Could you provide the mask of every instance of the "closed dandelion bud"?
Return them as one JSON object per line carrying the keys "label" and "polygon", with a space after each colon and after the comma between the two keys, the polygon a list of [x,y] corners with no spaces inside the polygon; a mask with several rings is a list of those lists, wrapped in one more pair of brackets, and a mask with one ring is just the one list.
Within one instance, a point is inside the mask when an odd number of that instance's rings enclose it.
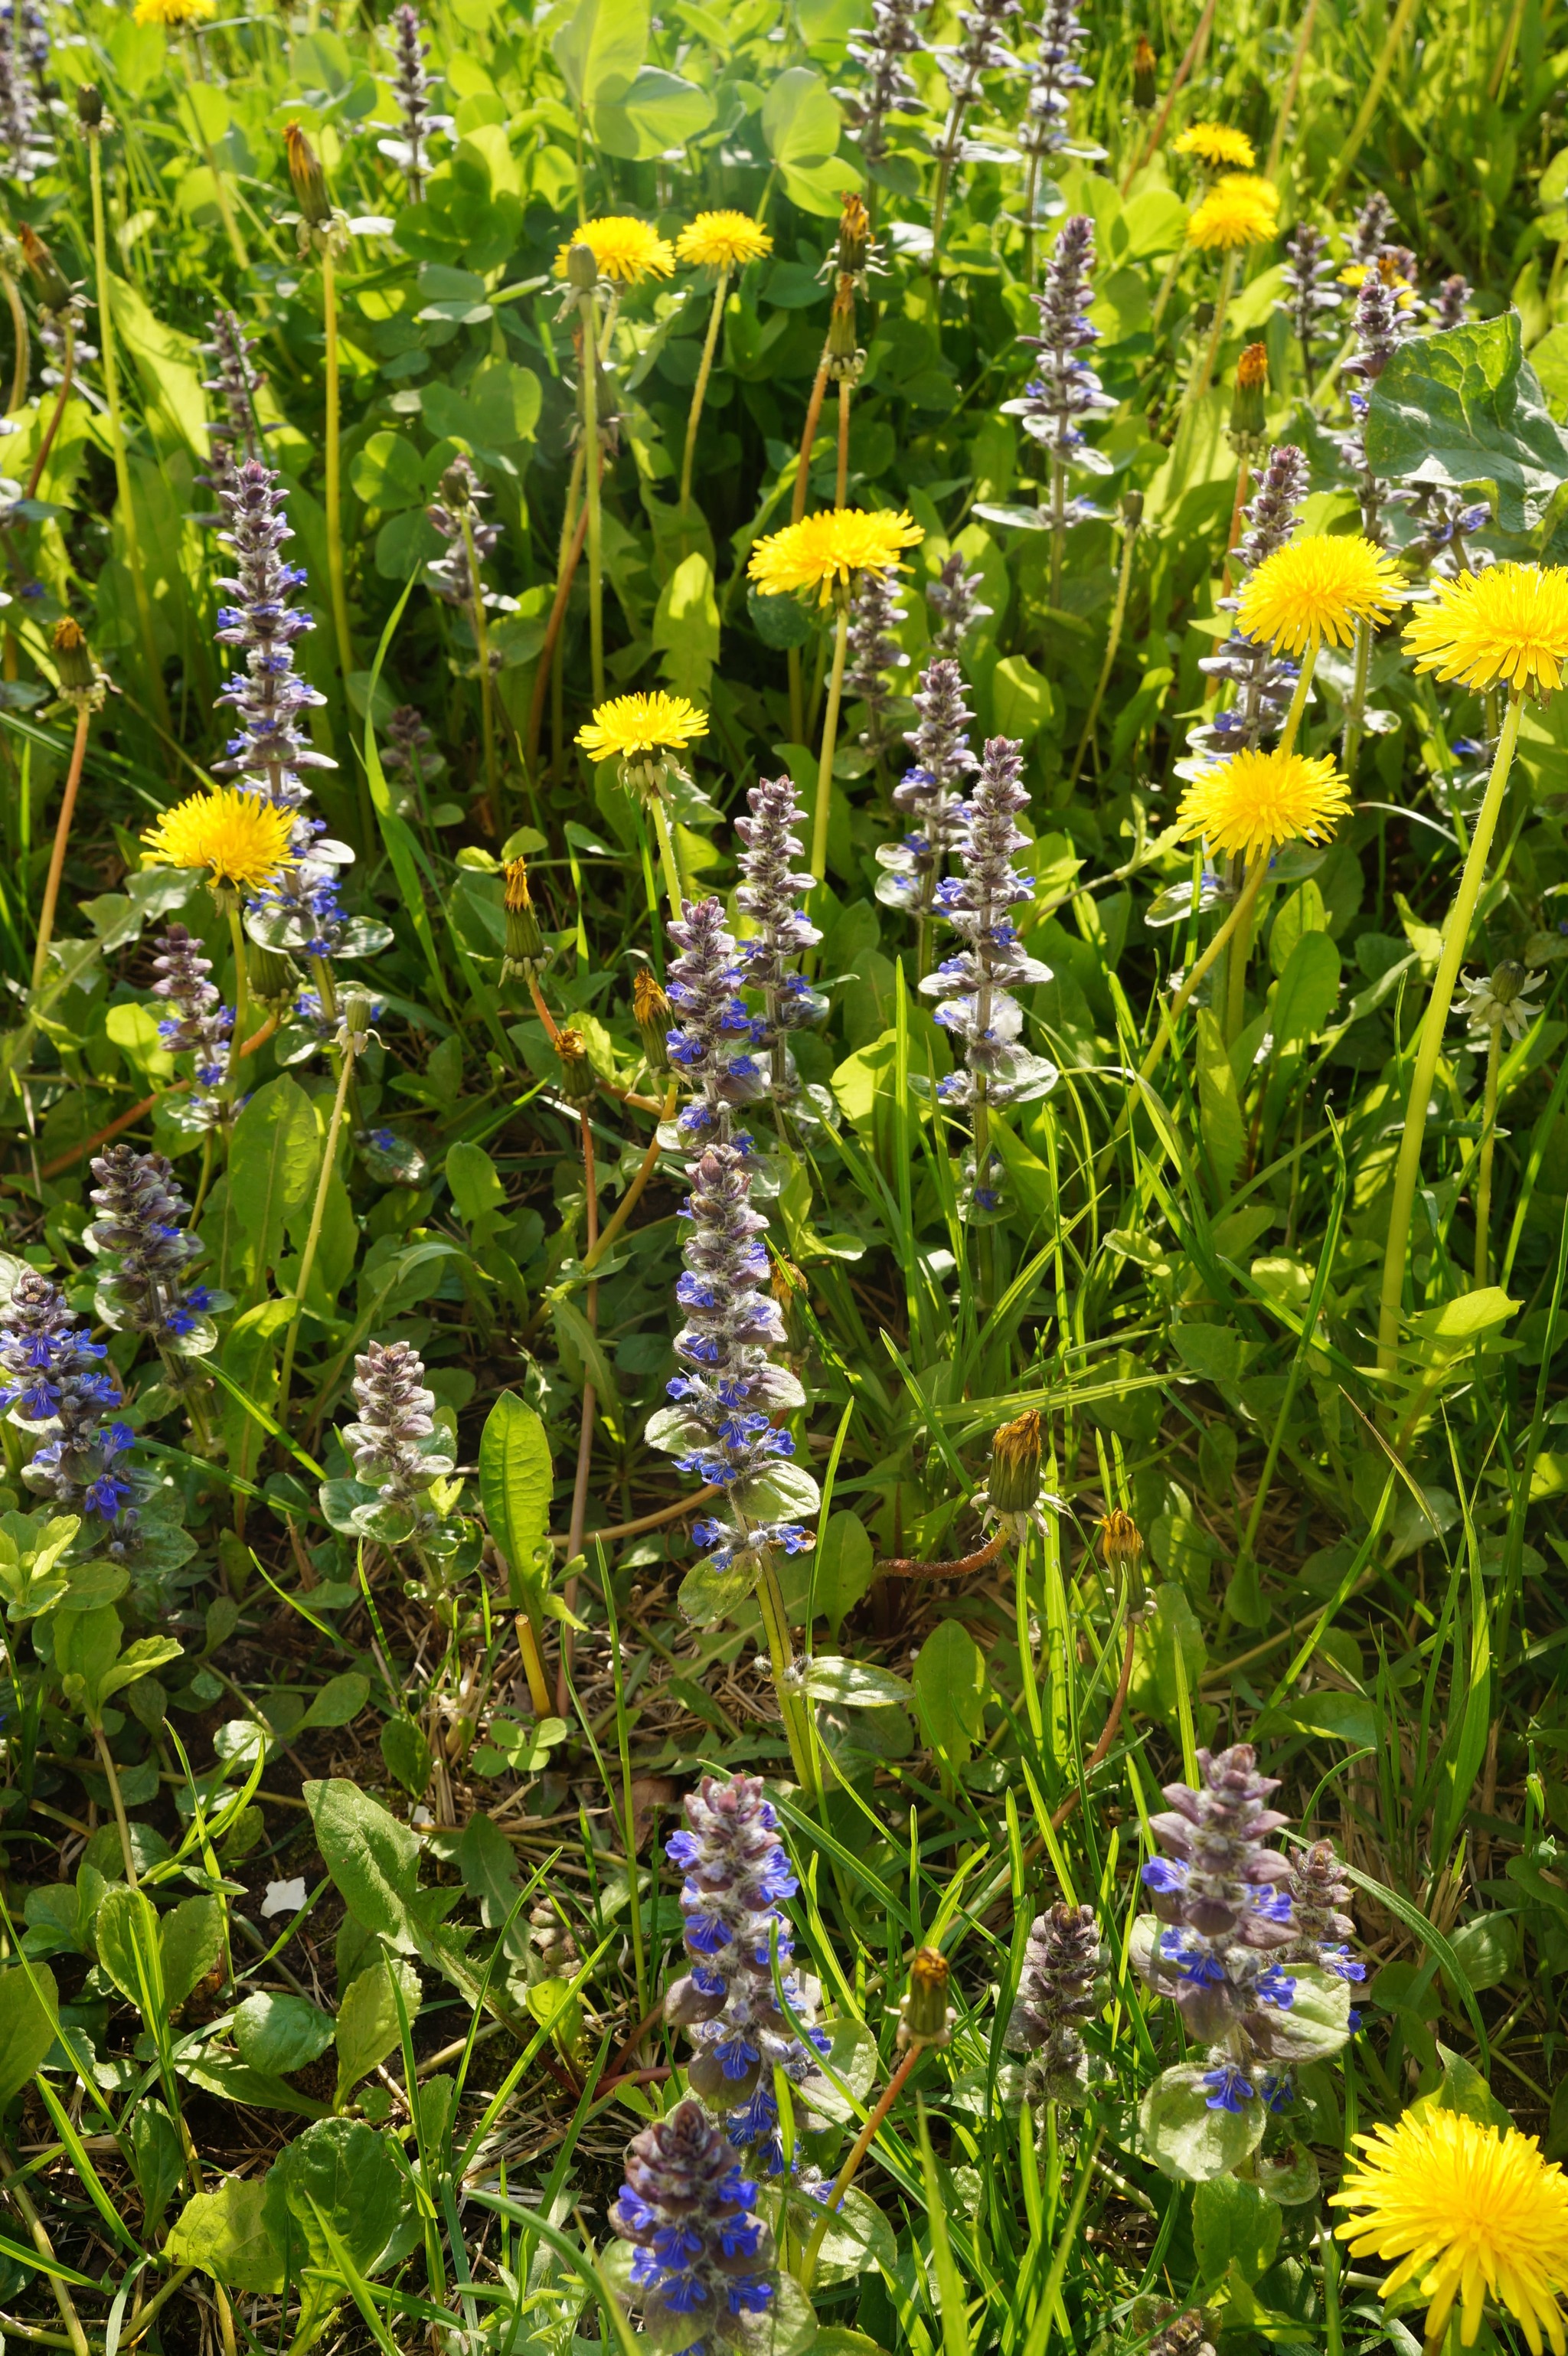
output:
{"label": "closed dandelion bud", "polygon": [[1152,112],[1157,101],[1157,57],[1147,36],[1139,35],[1134,58],[1132,102],[1135,109],[1141,113]]}
{"label": "closed dandelion bud", "polygon": [[945,1957],[935,1948],[923,1945],[910,1960],[908,1985],[902,2000],[896,2042],[901,2051],[914,2045],[946,2046],[955,2015],[948,2003],[950,1968]]}
{"label": "closed dandelion bud", "polygon": [[844,197],[838,233],[837,265],[838,271],[853,278],[864,274],[870,253],[871,237],[869,218],[866,206],[857,193],[847,192]]}
{"label": "closed dandelion bud", "polygon": [[71,291],[48,249],[29,224],[24,220],[19,226],[17,233],[26,264],[37,289],[40,307],[46,312],[61,313],[69,309],[71,302]]}
{"label": "closed dandelion bud", "polygon": [[566,258],[566,277],[571,287],[579,294],[591,293],[598,282],[598,263],[592,246],[579,240],[569,247]]}
{"label": "closed dandelion bud", "polygon": [[1238,362],[1230,423],[1231,434],[1237,439],[1256,437],[1264,432],[1268,369],[1266,346],[1260,342],[1246,346]]}
{"label": "closed dandelion bud", "polygon": [[999,1515],[1026,1515],[1039,1503],[1041,1481],[1041,1452],[1040,1419],[1038,1411],[1029,1409],[994,1433],[987,1494],[991,1506]]}
{"label": "closed dandelion bud", "polygon": [[547,961],[548,954],[529,892],[525,860],[519,856],[507,862],[504,871],[503,906],[506,923],[505,972],[517,971],[527,974],[536,971]]}
{"label": "closed dandelion bud", "polygon": [[1129,490],[1124,494],[1121,504],[1124,529],[1127,535],[1133,536],[1141,529],[1145,505],[1145,495],[1139,490]]}
{"label": "closed dandelion bud", "polygon": [[79,127],[85,134],[101,130],[104,126],[105,112],[102,92],[94,83],[79,84],[76,95],[76,110]]}
{"label": "closed dandelion bud", "polygon": [[856,384],[864,367],[865,352],[858,346],[854,281],[847,275],[840,275],[835,291],[824,355],[829,380],[836,383]]}
{"label": "closed dandelion bud", "polygon": [[76,622],[69,615],[56,624],[52,638],[52,645],[61,693],[67,696],[77,696],[91,692],[97,686],[97,673],[85,635]]}
{"label": "closed dandelion bud", "polygon": [[660,1075],[669,1069],[667,1034],[674,1019],[670,1000],[651,971],[644,967],[635,974],[633,989],[634,1015],[640,1036],[645,1064],[650,1072]]}
{"label": "closed dandelion bud", "polygon": [[1142,1572],[1145,1543],[1135,1521],[1123,1508],[1113,1508],[1098,1526],[1103,1555],[1108,1570],[1118,1585],[1125,1585],[1129,1616],[1136,1617],[1146,1609],[1147,1596]]}
{"label": "closed dandelion bud", "polygon": [[368,995],[361,989],[348,991],[342,1002],[342,1014],[339,1031],[339,1043],[345,1053],[356,1055],[364,1053],[371,1039],[372,1006]]}
{"label": "closed dandelion bud", "polygon": [[598,1082],[581,1033],[571,1028],[560,1031],[556,1043],[560,1066],[560,1085],[562,1095],[573,1105],[585,1106],[592,1101],[597,1091]]}
{"label": "closed dandelion bud", "polygon": [[269,1011],[279,1011],[293,1001],[300,985],[299,974],[292,960],[281,952],[250,942],[248,946],[247,969],[251,997]]}
{"label": "closed dandelion bud", "polygon": [[285,127],[284,138],[290,178],[304,220],[313,230],[325,227],[331,222],[332,206],[323,166],[305,133],[296,123]]}

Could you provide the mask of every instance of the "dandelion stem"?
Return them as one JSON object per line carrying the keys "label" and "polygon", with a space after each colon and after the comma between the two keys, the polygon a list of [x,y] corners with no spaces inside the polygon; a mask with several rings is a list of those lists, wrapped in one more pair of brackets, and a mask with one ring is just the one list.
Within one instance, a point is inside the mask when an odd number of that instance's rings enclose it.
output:
{"label": "dandelion stem", "polygon": [[1475,1201],[1476,1233],[1475,1283],[1478,1290],[1488,1282],[1489,1255],[1489,1224],[1499,1084],[1501,1024],[1495,1021],[1490,1023],[1485,1080],[1482,1132]]}
{"label": "dandelion stem", "polygon": [[237,1053],[249,1014],[249,981],[247,951],[237,893],[230,889],[224,894],[224,904],[229,932],[234,965],[235,999],[231,1036],[234,1046],[228,1058],[224,1080],[224,1093],[231,1101],[238,1090]]}
{"label": "dandelion stem", "polygon": [[555,593],[531,692],[525,755],[526,766],[530,787],[535,776],[546,699],[556,670],[556,656],[568,600],[584,547],[588,519],[586,503],[578,508],[583,472],[583,453],[580,449],[574,459],[565,504]]}
{"label": "dandelion stem", "polygon": [[723,316],[728,290],[729,271],[727,265],[720,265],[711,311],[688,418],[677,508],[683,519],[691,496],[691,483],[698,433]]}
{"label": "dandelion stem", "polygon": [[925,2048],[921,2040],[913,2040],[893,2072],[844,2160],[803,2253],[799,2280],[808,2293],[813,2283],[820,2250],[831,2220]]}
{"label": "dandelion stem", "polygon": [[64,865],[83,766],[91,714],[85,697],[79,703],[71,754],[46,882],[30,986],[35,996],[41,986],[48,961]]}
{"label": "dandelion stem", "polygon": [[1514,691],[1509,698],[1488,786],[1444,936],[1442,948],[1418,1042],[1395,1169],[1380,1300],[1378,1357],[1380,1371],[1391,1375],[1396,1371],[1405,1271],[1429,1102],[1456,984],[1467,942],[1517,745],[1522,712],[1521,696]]}
{"label": "dandelion stem", "polygon": [[[603,561],[600,467],[596,463],[585,463],[590,615],[591,681],[593,702],[598,704],[604,697],[603,605]],[[597,457],[599,447],[597,386],[597,324],[594,294],[591,288],[581,294],[581,396],[584,450],[590,461]]]}
{"label": "dandelion stem", "polygon": [[471,613],[480,676],[482,732],[486,788],[491,813],[499,836],[506,836],[497,761],[494,676],[491,665],[484,593],[471,517],[465,505],[461,519],[471,597]]}
{"label": "dandelion stem", "polygon": [[679,922],[684,911],[685,893],[679,872],[667,810],[661,798],[655,798],[652,805],[655,830],[658,847],[662,872],[669,902],[671,917]]}
{"label": "dandelion stem", "polygon": [[100,134],[92,133],[88,139],[95,270],[103,384],[120,517],[150,693],[160,725],[166,733],[174,727],[157,651],[154,619],[143,561],[130,483],[119,384],[108,256]]}
{"label": "dandelion stem", "polygon": [[1317,646],[1314,641],[1304,654],[1277,750],[1280,758],[1286,758],[1294,750],[1311,685],[1317,655]]}
{"label": "dandelion stem", "polygon": [[1141,149],[1135,147],[1133,159],[1121,184],[1120,193],[1125,198],[1138,170],[1150,161],[1158,149],[1177,100],[1206,47],[1217,7],[1217,0],[1204,0],[1203,8],[1148,137]]}
{"label": "dandelion stem", "polygon": [[816,792],[813,810],[812,841],[810,864],[813,876],[821,881],[826,876],[833,767],[846,659],[850,605],[846,595],[839,604],[818,767]]}
{"label": "dandelion stem", "polygon": [[14,412],[24,405],[27,398],[28,378],[30,373],[30,338],[26,313],[16,281],[8,271],[0,270],[0,285],[11,314],[15,340],[13,377],[7,412]]}
{"label": "dandelion stem", "polygon": [[101,1725],[94,1725],[92,1731],[101,1763],[108,1784],[112,1810],[117,1828],[127,1884],[133,1890],[139,1886],[130,1827],[115,1765]]}
{"label": "dandelion stem", "polygon": [[1365,619],[1359,619],[1355,626],[1355,647],[1352,688],[1346,716],[1341,759],[1347,781],[1354,784],[1364,730],[1364,716],[1369,678],[1371,638],[1371,626]]}
{"label": "dandelion stem", "polygon": [[312,1215],[293,1292],[293,1309],[286,1333],[274,1419],[281,1432],[285,1433],[293,1362],[300,1324],[325,1217],[326,1200],[357,1053],[347,1033],[341,1050],[341,1067],[325,1144]]}
{"label": "dandelion stem", "polygon": [[[570,1516],[567,1550],[568,1563],[575,1563],[582,1550],[596,1411],[596,1392],[590,1370],[585,1366],[580,1420],[579,1445]],[[597,1174],[591,1122],[586,1108],[580,1115],[585,1191],[586,1242],[589,1254],[593,1254],[598,1241]],[[565,1716],[574,1653],[574,1633],[570,1619],[562,1622],[557,1684],[557,1716]],[[597,1281],[589,1284],[585,1301],[585,1321],[591,1333],[596,1330],[598,1290]],[[569,1613],[575,1608],[579,1582],[574,1571],[568,1575],[563,1600]],[[628,1858],[628,1871],[635,1870]]]}
{"label": "dandelion stem", "polygon": [[73,385],[76,351],[76,334],[74,323],[68,314],[63,329],[64,350],[61,375],[55,407],[48,428],[34,459],[24,492],[24,500],[31,500],[36,497],[49,455],[58,434]]}
{"label": "dandelion stem", "polygon": [[1206,396],[1213,375],[1225,327],[1229,304],[1233,287],[1238,260],[1238,249],[1231,248],[1225,254],[1210,337],[1198,370],[1189,382],[1183,407],[1194,405]]}
{"label": "dandelion stem", "polygon": [[851,403],[851,388],[848,380],[842,380],[838,387],[838,423],[836,486],[836,506],[842,510],[847,505],[848,477]]}
{"label": "dandelion stem", "polygon": [[1306,59],[1310,46],[1317,6],[1317,0],[1307,0],[1298,33],[1291,70],[1279,108],[1263,176],[1271,181],[1276,180],[1287,128],[1293,112]]}
{"label": "dandelion stem", "polygon": [[329,588],[338,659],[344,691],[347,695],[353,662],[347,605],[340,502],[340,378],[335,257],[329,242],[324,244],[321,259],[325,349],[325,488]]}
{"label": "dandelion stem", "polygon": [[1141,519],[1130,513],[1131,500],[1124,509],[1123,542],[1118,578],[1107,643],[1099,676],[1073,761],[1068,783],[1070,792],[1075,785],[1093,736],[1120,646],[1128,601],[1134,552]]}

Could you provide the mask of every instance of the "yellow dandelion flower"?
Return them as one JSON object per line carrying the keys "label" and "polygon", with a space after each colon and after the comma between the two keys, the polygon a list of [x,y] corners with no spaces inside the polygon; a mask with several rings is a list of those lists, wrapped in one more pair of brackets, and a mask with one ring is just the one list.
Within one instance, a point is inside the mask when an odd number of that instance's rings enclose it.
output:
{"label": "yellow dandelion flower", "polygon": [[1277,232],[1279,195],[1273,184],[1259,177],[1230,174],[1217,182],[1188,220],[1187,241],[1198,251],[1233,251],[1273,240]]}
{"label": "yellow dandelion flower", "polygon": [[1266,857],[1276,846],[1294,840],[1322,841],[1349,807],[1349,788],[1330,757],[1246,750],[1218,763],[1190,783],[1177,813],[1183,839],[1205,838],[1213,855],[1241,853]]}
{"label": "yellow dandelion flower", "polygon": [[1568,571],[1502,562],[1478,573],[1434,583],[1435,601],[1413,616],[1405,633],[1405,646],[1421,671],[1435,671],[1440,679],[1483,690],[1504,680],[1518,691],[1547,692],[1559,687],[1568,655]]}
{"label": "yellow dandelion flower", "polygon": [[1482,2124],[1463,2114],[1435,2108],[1406,2114],[1392,2129],[1383,2125],[1354,2138],[1362,2152],[1331,2203],[1366,2211],[1335,2227],[1358,2259],[1371,2255],[1400,2261],[1382,2286],[1385,2297],[1413,2281],[1430,2300],[1424,2327],[1428,2347],[1441,2344],[1455,2302],[1461,2306],[1461,2344],[1475,2344],[1488,2296],[1520,2324],[1531,2351],[1541,2356],[1543,2335],[1558,2356],[1565,2356],[1564,2316],[1559,2300],[1568,2292],[1568,2179],[1561,2167],[1543,2159],[1535,2138]]}
{"label": "yellow dandelion flower", "polygon": [[631,760],[662,749],[677,749],[708,733],[708,718],[688,700],[657,691],[648,693],[634,693],[613,699],[595,708],[592,722],[580,728],[575,742],[595,760],[613,758]]}
{"label": "yellow dandelion flower", "polygon": [[265,886],[294,862],[290,844],[293,821],[292,814],[255,796],[234,787],[193,796],[165,811],[141,837],[150,854],[150,863],[208,871],[210,883],[254,890]]}
{"label": "yellow dandelion flower", "polygon": [[133,21],[137,26],[157,25],[171,30],[183,30],[193,23],[212,18],[217,14],[216,0],[137,0],[133,11]]}
{"label": "yellow dandelion flower", "polygon": [[586,243],[593,253],[600,274],[623,285],[634,285],[649,277],[668,278],[675,268],[675,249],[648,224],[634,217],[609,216],[590,220],[577,230],[575,236],[559,248],[554,275],[563,279],[567,273],[567,258],[572,244]]}
{"label": "yellow dandelion flower", "polygon": [[764,596],[815,590],[823,605],[828,604],[835,585],[847,586],[857,573],[904,569],[901,551],[920,542],[924,533],[907,513],[837,509],[821,511],[758,541],[752,549],[747,572]]}
{"label": "yellow dandelion flower", "polygon": [[1401,576],[1394,562],[1361,535],[1313,536],[1290,542],[1263,562],[1249,577],[1239,594],[1237,626],[1247,637],[1269,642],[1275,651],[1300,655],[1322,644],[1349,645],[1358,621],[1377,624],[1388,618],[1403,601]]}
{"label": "yellow dandelion flower", "polygon": [[1256,160],[1254,146],[1245,134],[1227,126],[1212,123],[1199,123],[1189,126],[1172,143],[1175,154],[1193,156],[1207,166],[1245,173],[1253,170]]}
{"label": "yellow dandelion flower", "polygon": [[772,251],[773,240],[752,218],[738,210],[716,210],[700,213],[679,232],[675,248],[678,261],[699,266],[731,269],[765,256]]}

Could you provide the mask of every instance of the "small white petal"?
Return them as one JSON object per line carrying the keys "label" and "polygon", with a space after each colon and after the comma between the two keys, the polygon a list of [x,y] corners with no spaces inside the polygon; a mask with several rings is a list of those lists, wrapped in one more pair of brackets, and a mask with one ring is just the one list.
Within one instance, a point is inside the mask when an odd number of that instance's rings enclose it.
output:
{"label": "small white petal", "polygon": [[268,1882],[260,1912],[263,1919],[297,1912],[305,1901],[307,1884],[303,1876],[290,1879]]}

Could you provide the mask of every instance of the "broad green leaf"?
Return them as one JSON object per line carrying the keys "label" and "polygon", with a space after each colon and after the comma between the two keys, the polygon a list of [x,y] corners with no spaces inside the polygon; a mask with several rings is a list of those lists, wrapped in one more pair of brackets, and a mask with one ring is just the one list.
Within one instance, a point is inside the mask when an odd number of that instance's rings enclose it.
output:
{"label": "broad green leaf", "polygon": [[661,591],[653,624],[652,643],[663,655],[662,674],[675,691],[701,704],[706,702],[712,673],[720,652],[720,617],[709,562],[704,553],[694,551],[677,566]]}
{"label": "broad green leaf", "polygon": [[130,2130],[131,2157],[149,2230],[159,2231],[169,2201],[185,2173],[185,2155],[181,2139],[166,2106],[155,2097],[145,2096],[135,2104]]}
{"label": "broad green leaf", "polygon": [[165,2003],[170,2014],[180,2008],[197,1987],[224,1958],[223,1910],[218,1898],[198,1895],[181,1901],[159,1923],[159,1942]]}
{"label": "broad green leaf", "polygon": [[429,1741],[414,1721],[404,1716],[389,1719],[380,1729],[379,1746],[388,1770],[405,1791],[417,1799],[426,1791],[432,1771],[432,1759]]}
{"label": "broad green leaf", "polygon": [[241,2057],[249,2065],[269,2075],[284,2076],[304,2068],[320,2056],[334,2040],[334,2016],[302,1997],[286,1993],[261,1993],[249,1997],[236,2011],[233,2025],[234,2042]]}
{"label": "broad green leaf", "polygon": [[388,1960],[358,1975],[345,1991],[335,2028],[338,2060],[336,2104],[340,2108],[354,2086],[399,2047],[401,2034],[396,1990],[401,1992],[404,2014],[411,2026],[420,2008],[421,1989],[417,1974],[409,1963]]}
{"label": "broad green leaf", "polygon": [[1238,1383],[1250,1352],[1244,1337],[1232,1327],[1200,1321],[1184,1321],[1171,1327],[1171,1342],[1182,1362],[1193,1374],[1223,1388]]}
{"label": "broad green leaf", "polygon": [[842,1707],[871,1708],[911,1702],[914,1690],[904,1678],[874,1664],[830,1655],[816,1655],[805,1665],[804,1687],[812,1698]]}
{"label": "broad green leaf", "polygon": [[590,110],[602,100],[624,97],[636,77],[647,49],[650,19],[645,0],[580,0],[571,16],[555,34],[550,47],[575,103]]}
{"label": "broad green leaf", "polygon": [[1267,2117],[1261,2099],[1246,2101],[1239,2112],[1208,2108],[1211,2091],[1204,2084],[1204,2068],[1200,2065],[1185,2065],[1164,2072],[1144,2097],[1139,2115],[1139,2142],[1142,2152],[1168,2178],[1204,2184],[1225,2176],[1256,2149]]}
{"label": "broad green leaf", "polygon": [[308,1220],[319,1171],[320,1140],[315,1108],[296,1082],[285,1075],[264,1084],[248,1102],[236,1122],[229,1151],[228,1218],[243,1245],[251,1276],[260,1279],[282,1258],[286,1233],[302,1219]]}
{"label": "broad green leaf", "polygon": [[1193,2198],[1192,2228],[1202,2285],[1210,2288],[1221,2283],[1233,2262],[1248,2285],[1256,2282],[1273,2261],[1284,2222],[1278,2205],[1256,2186],[1232,2176],[1222,2176],[1199,2184]]}
{"label": "broad green leaf", "polygon": [[996,733],[1020,740],[1027,747],[1043,731],[1051,731],[1060,709],[1060,701],[1051,680],[1022,655],[1007,657],[996,665],[992,680],[993,725]]}
{"label": "broad green leaf", "polygon": [[594,142],[606,153],[632,160],[645,160],[689,141],[709,128],[714,118],[714,102],[707,91],[695,83],[665,70],[644,65],[623,94],[613,95],[609,89],[592,109]]}
{"label": "broad green leaf", "polygon": [[1518,1311],[1522,1303],[1509,1297],[1502,1288],[1493,1286],[1472,1290],[1435,1309],[1420,1312],[1410,1320],[1413,1333],[1440,1343],[1467,1344],[1500,1329]]}
{"label": "broad green leaf", "polygon": [[507,1389],[496,1401],[485,1420],[478,1451],[480,1495],[491,1536],[507,1568],[510,1596],[515,1608],[538,1608],[549,1588],[551,1558],[547,1553],[553,1474],[549,1445],[540,1419],[517,1394]]}
{"label": "broad green leaf", "polygon": [[950,1763],[963,1764],[984,1732],[985,1657],[960,1621],[942,1621],[919,1651],[913,1680],[917,1708],[936,1751]]}
{"label": "broad green leaf", "polygon": [[1290,950],[1274,998],[1270,1023],[1276,1047],[1310,1039],[1326,1027],[1337,1003],[1340,987],[1341,958],[1336,943],[1326,930],[1303,931]]}
{"label": "broad green leaf", "polygon": [[336,1729],[350,1724],[365,1707],[369,1695],[369,1679],[362,1672],[344,1672],[327,1680],[316,1693],[299,1722],[298,1731],[313,1729]]}
{"label": "broad green leaf", "polygon": [[101,1967],[123,1997],[140,2009],[148,2027],[165,2017],[168,2008],[164,1991],[159,1920],[151,1902],[140,1890],[110,1889],[100,1908],[96,1926],[96,1938]]}
{"label": "broad green leaf", "polygon": [[1280,908],[1270,930],[1268,947],[1269,963],[1276,976],[1282,975],[1298,941],[1307,934],[1327,930],[1328,915],[1321,889],[1314,878],[1309,876],[1290,894]]}
{"label": "broad green leaf", "polygon": [[1228,1197],[1246,1148],[1246,1133],[1233,1070],[1218,1020],[1209,1008],[1200,1009],[1197,1020],[1197,1071],[1199,1088],[1200,1137],[1221,1200]]}
{"label": "broad green leaf", "polygon": [[814,1593],[816,1611],[827,1619],[836,1639],[841,1622],[869,1591],[874,1574],[874,1553],[870,1535],[860,1515],[843,1510],[832,1514],[818,1533]]}
{"label": "broad green leaf", "polygon": [[[498,1930],[512,1912],[519,1887],[516,1856],[508,1840],[485,1810],[475,1810],[470,1816],[458,1846],[456,1862],[467,1890],[480,1901],[481,1918],[486,1929]],[[527,1947],[527,1924],[514,1926],[511,1942],[519,1956]]]}
{"label": "broad green leaf", "polygon": [[277,2294],[284,2286],[283,2254],[272,2239],[264,2217],[268,2179],[229,2176],[212,2191],[197,2194],[187,2201],[168,2237],[165,2254],[173,2265],[195,2266],[232,2289]]}
{"label": "broad green leaf", "polygon": [[332,2118],[315,2125],[284,2147],[266,2177],[262,2217],[275,2246],[287,2250],[295,2276],[305,2264],[320,2268],[333,2279],[341,2279],[323,2224],[324,2219],[359,2271],[371,2273],[386,2252],[414,2195],[383,2138],[364,2123]]}
{"label": "broad green leaf", "polygon": [[112,279],[112,305],[117,337],[133,359],[145,402],[165,429],[165,438],[182,440],[201,465],[210,458],[210,444],[207,430],[208,407],[202,380],[208,373],[194,339],[165,323],[151,308],[135,287],[121,277]]}
{"label": "broad green leaf", "polygon": [[421,505],[426,495],[418,450],[409,434],[383,431],[372,434],[355,455],[349,466],[349,482],[356,496],[367,506],[390,513]]}
{"label": "broad green leaf", "polygon": [[808,66],[788,68],[769,88],[762,111],[763,134],[769,154],[781,169],[808,167],[836,155],[842,117],[824,76]]}
{"label": "broad green leaf", "polygon": [[417,1889],[419,1846],[416,1837],[387,1810],[347,1779],[305,1783],[304,1790],[322,1858],[337,1890],[357,1920],[403,1954],[414,1951],[418,1944],[411,1922],[410,1903]]}
{"label": "broad green leaf", "polygon": [[17,1965],[0,1974],[0,2104],[7,2103],[33,2077],[53,2047],[58,2031],[59,1996],[55,1979],[46,1965],[34,1962],[25,1969]]}
{"label": "broad green leaf", "polygon": [[1413,338],[1398,348],[1372,388],[1364,432],[1368,463],[1381,476],[1456,488],[1486,481],[1498,487],[1498,522],[1505,532],[1522,532],[1539,524],[1558,486],[1568,477],[1568,436],[1552,418],[1534,371],[1523,356],[1520,314],[1513,309],[1491,319]]}
{"label": "broad green leaf", "polygon": [[504,1207],[507,1194],[490,1155],[481,1147],[461,1140],[448,1149],[443,1172],[459,1216],[466,1228],[473,1229],[481,1218]]}
{"label": "broad green leaf", "polygon": [[176,1639],[169,1637],[148,1637],[137,1640],[124,1649],[117,1661],[105,1671],[98,1682],[97,1692],[101,1702],[183,1655],[183,1648]]}
{"label": "broad green leaf", "polygon": [[1172,1655],[1179,1646],[1189,1694],[1195,1694],[1208,1657],[1201,1626],[1183,1586],[1170,1581],[1153,1590],[1153,1612],[1136,1632],[1132,1693],[1136,1706],[1143,1712],[1158,1715],[1168,1727],[1178,1723],[1179,1701],[1177,1676]]}

